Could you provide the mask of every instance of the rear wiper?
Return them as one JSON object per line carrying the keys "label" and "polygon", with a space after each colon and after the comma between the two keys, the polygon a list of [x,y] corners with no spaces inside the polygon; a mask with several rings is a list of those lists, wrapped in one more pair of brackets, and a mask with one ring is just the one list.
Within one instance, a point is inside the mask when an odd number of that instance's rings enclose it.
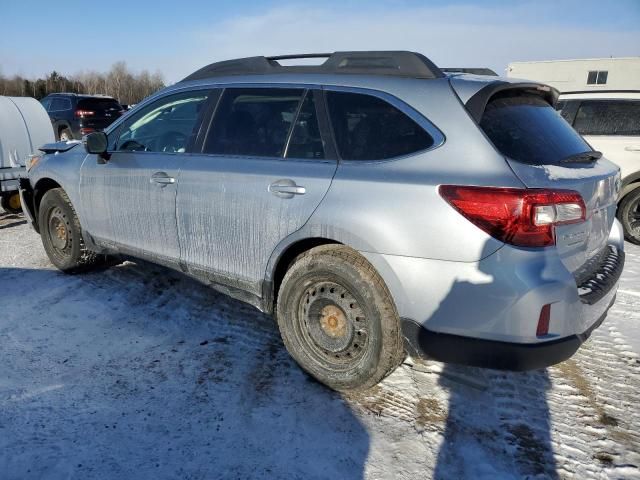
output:
{"label": "rear wiper", "polygon": [[590,163],[596,161],[602,157],[602,152],[593,150],[575,154],[570,155],[560,160],[560,163]]}

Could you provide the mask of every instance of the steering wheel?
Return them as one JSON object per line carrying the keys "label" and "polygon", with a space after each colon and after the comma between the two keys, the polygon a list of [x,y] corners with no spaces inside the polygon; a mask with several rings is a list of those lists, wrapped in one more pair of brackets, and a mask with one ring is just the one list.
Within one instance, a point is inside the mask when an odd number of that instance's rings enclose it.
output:
{"label": "steering wheel", "polygon": [[148,150],[146,146],[140,143],[135,140],[131,139],[126,141],[121,145],[119,146],[118,150],[131,151],[146,151]]}
{"label": "steering wheel", "polygon": [[158,140],[158,151],[163,152],[176,153],[185,148],[188,138],[186,134],[176,131],[170,131],[163,134]]}

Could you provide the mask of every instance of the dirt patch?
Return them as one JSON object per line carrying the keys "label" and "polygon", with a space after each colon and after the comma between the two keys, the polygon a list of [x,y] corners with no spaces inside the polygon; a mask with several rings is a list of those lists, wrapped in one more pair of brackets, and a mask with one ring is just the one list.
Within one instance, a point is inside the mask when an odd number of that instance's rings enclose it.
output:
{"label": "dirt patch", "polygon": [[416,424],[421,427],[423,427],[429,424],[440,424],[445,422],[447,418],[447,412],[437,399],[429,397],[421,397],[418,401],[416,408],[417,412],[416,419]]}

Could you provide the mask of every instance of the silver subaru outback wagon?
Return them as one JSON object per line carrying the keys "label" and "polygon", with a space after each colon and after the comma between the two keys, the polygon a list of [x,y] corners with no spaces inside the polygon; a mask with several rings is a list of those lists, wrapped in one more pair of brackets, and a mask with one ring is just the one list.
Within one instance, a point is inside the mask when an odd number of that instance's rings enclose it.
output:
{"label": "silver subaru outback wagon", "polygon": [[285,346],[305,371],[336,390],[351,391],[371,387],[392,371],[408,353],[461,364],[516,370],[541,368],[568,359],[602,321],[613,302],[624,261],[622,233],[615,214],[620,181],[618,168],[589,146],[554,110],[558,92],[542,84],[497,77],[444,73],[421,54],[390,52],[333,52],[321,65],[282,65],[292,57],[254,57],[210,64],[143,102],[105,131],[86,135],[83,145],[64,143],[45,145],[20,187],[24,206],[53,264],[67,273],[82,272],[120,254],[170,266],[276,317]]}

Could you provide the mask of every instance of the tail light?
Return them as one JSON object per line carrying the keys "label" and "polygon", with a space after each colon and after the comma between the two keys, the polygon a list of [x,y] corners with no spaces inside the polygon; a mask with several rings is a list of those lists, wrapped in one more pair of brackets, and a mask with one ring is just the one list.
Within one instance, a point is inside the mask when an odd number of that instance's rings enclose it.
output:
{"label": "tail light", "polygon": [[547,189],[527,189],[442,185],[439,188],[440,195],[460,213],[477,226],[498,240],[517,246],[528,247],[543,247],[555,245],[555,237],[554,226],[582,222],[586,219],[586,206],[580,194],[574,191]]}
{"label": "tail light", "polygon": [[95,115],[95,113],[94,111],[78,109],[78,110],[75,111],[75,116],[79,118],[84,118]]}

